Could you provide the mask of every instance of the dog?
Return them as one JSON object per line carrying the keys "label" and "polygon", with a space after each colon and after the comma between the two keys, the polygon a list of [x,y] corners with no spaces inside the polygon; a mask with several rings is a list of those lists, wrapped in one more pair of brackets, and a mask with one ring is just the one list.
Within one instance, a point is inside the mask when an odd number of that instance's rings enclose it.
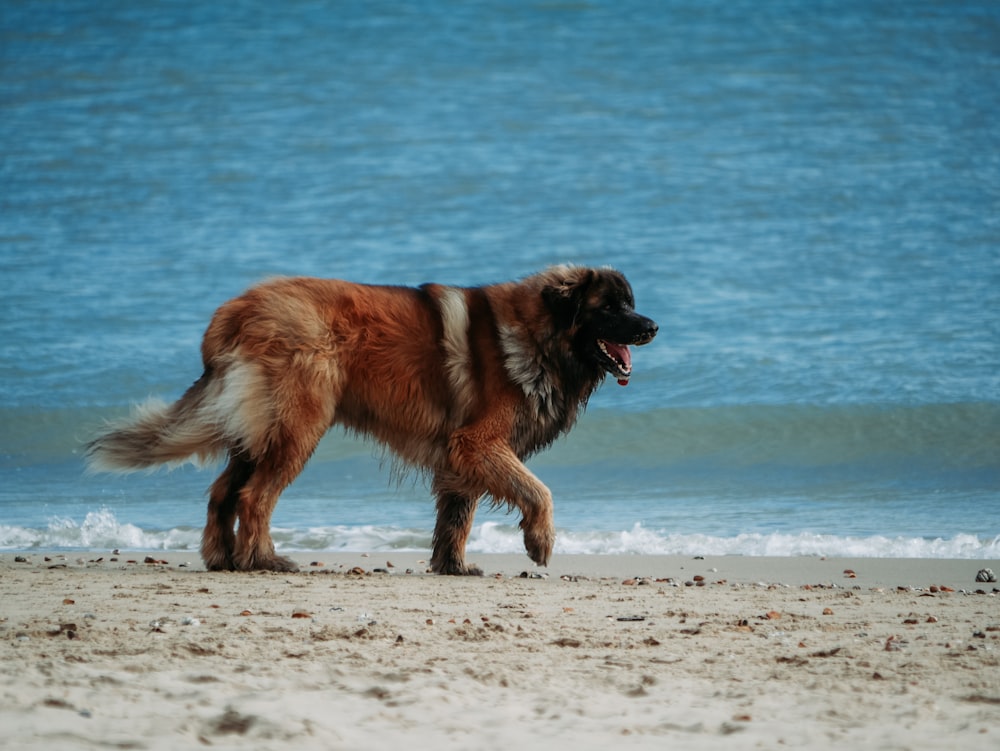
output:
{"label": "dog", "polygon": [[611,268],[555,266],[520,281],[465,288],[426,283],[418,288],[364,285],[344,281],[302,277],[272,279],[223,304],[214,315],[202,341],[203,375],[172,405],[151,399],[122,422],[112,423],[85,448],[91,470],[130,471],[190,460],[229,462],[211,487],[200,553],[208,570],[296,571],[296,563],[275,553],[269,523],[280,494],[299,474],[327,430],[336,424],[388,447],[407,466],[427,471],[437,507],[431,571],[452,575],[482,575],[481,569],[465,561],[465,549],[480,498],[519,512],[526,554],[538,565],[547,566],[555,540],[552,494],[522,462],[571,428],[593,392],[609,374],[626,386],[633,368],[629,346],[649,343],[658,331],[657,323],[635,312],[633,292],[625,276]]}

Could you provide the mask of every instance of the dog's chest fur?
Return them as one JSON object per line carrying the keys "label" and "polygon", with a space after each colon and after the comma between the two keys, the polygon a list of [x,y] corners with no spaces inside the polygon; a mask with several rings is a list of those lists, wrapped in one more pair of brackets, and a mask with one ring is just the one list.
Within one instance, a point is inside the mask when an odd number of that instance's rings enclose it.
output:
{"label": "dog's chest fur", "polygon": [[519,457],[524,458],[546,447],[575,424],[581,405],[585,405],[594,387],[583,387],[578,383],[568,383],[576,380],[567,370],[565,358],[553,357],[556,353],[541,345],[525,332],[509,325],[500,325],[497,332],[506,371],[510,378],[524,393],[524,402],[516,419],[511,438],[512,447]]}
{"label": "dog's chest fur", "polygon": [[570,353],[567,333],[556,329],[552,316],[537,303],[525,304],[520,288],[515,295],[507,284],[491,288],[460,288],[426,285],[422,289],[435,302],[440,319],[442,368],[451,395],[450,420],[455,427],[467,424],[489,409],[489,402],[498,391],[514,386],[521,396],[509,439],[511,448],[522,459],[550,445],[558,436],[571,428],[600,379],[585,371]]}

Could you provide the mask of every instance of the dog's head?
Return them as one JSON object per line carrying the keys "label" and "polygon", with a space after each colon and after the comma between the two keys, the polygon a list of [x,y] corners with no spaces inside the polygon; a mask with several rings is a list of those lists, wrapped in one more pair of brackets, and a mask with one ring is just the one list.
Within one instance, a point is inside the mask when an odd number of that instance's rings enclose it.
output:
{"label": "dog's head", "polygon": [[544,288],[543,295],[554,316],[557,326],[569,334],[572,353],[580,363],[598,373],[608,373],[615,377],[621,385],[627,385],[632,371],[630,345],[642,345],[651,341],[659,328],[654,321],[635,312],[633,291],[624,275],[612,269],[597,269],[577,267],[559,267],[551,270],[554,280]]}

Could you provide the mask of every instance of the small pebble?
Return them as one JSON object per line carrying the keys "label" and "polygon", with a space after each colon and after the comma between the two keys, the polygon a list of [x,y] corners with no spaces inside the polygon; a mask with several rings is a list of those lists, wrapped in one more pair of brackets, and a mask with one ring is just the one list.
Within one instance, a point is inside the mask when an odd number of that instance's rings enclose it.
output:
{"label": "small pebble", "polygon": [[902,640],[895,636],[889,636],[885,643],[884,651],[890,652],[901,651],[907,643],[906,641]]}

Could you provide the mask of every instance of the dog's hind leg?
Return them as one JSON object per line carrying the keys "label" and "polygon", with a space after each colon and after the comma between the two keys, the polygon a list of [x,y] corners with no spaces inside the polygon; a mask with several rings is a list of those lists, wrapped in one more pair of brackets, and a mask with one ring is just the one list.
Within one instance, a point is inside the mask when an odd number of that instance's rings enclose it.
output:
{"label": "dog's hind leg", "polygon": [[435,480],[435,490],[437,497],[437,519],[433,539],[433,548],[431,560],[431,568],[435,573],[451,575],[464,575],[481,576],[483,572],[479,567],[467,564],[464,559],[465,547],[473,525],[473,521],[479,498],[448,490],[440,486],[440,482]]}
{"label": "dog's hind leg", "polygon": [[237,515],[237,508],[241,490],[253,473],[254,464],[244,456],[234,452],[231,456],[228,466],[213,484],[210,490],[206,525],[202,537],[201,554],[207,570],[233,570],[235,566],[233,559],[235,544],[234,527]]}
{"label": "dog's hind leg", "polygon": [[279,451],[279,456],[268,456],[257,463],[252,474],[240,492],[236,508],[239,524],[236,532],[232,559],[234,569],[242,571],[256,570],[297,571],[297,565],[288,558],[277,555],[270,532],[270,520],[280,494],[301,470],[304,461],[296,466],[282,463]]}
{"label": "dog's hind leg", "polygon": [[270,531],[270,519],[281,491],[287,484],[280,470],[276,470],[268,461],[259,465],[247,484],[241,491],[238,506],[239,525],[236,533],[233,560],[235,569],[242,571],[256,570],[297,571],[298,567],[291,559],[276,554]]}
{"label": "dog's hind leg", "polygon": [[280,494],[300,473],[325,432],[328,422],[309,423],[304,420],[293,428],[286,426],[275,430],[264,456],[256,459],[252,473],[240,491],[236,509],[239,523],[236,533],[233,560],[235,570],[297,571],[297,565],[288,558],[276,554],[270,531],[270,520]]}
{"label": "dog's hind leg", "polygon": [[[292,560],[276,554],[270,531],[270,520],[281,493],[300,473],[332,422],[339,392],[335,369],[328,359],[311,352],[290,354],[280,349],[274,357],[269,358],[259,355],[260,361],[244,365],[234,383],[235,392],[230,401],[238,405],[234,418],[227,415],[228,424],[236,434],[242,457],[252,464],[238,493],[235,508],[238,524],[233,544],[232,567],[240,571],[256,570],[295,571],[298,567]],[[229,508],[224,502],[219,506],[220,512]]]}

